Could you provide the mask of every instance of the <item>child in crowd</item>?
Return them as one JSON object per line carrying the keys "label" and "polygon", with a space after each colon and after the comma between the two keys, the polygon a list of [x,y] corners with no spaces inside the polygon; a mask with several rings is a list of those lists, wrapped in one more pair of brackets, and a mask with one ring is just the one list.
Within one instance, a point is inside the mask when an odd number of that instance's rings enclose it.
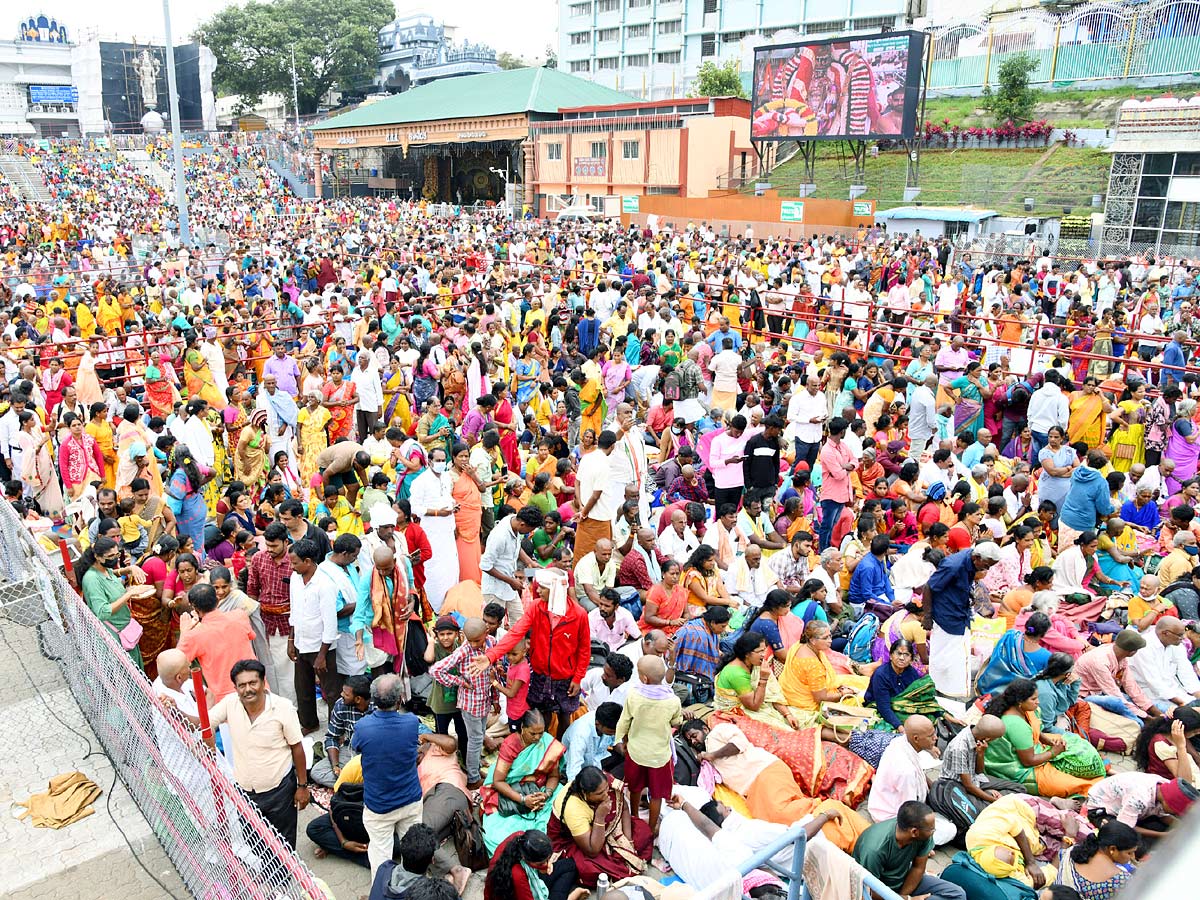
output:
{"label": "child in crowd", "polygon": [[[497,699],[489,667],[476,676],[471,674],[472,668],[470,664],[475,658],[484,655],[488,639],[487,627],[481,618],[468,618],[462,630],[463,641],[450,653],[431,667],[429,676],[444,689],[451,688],[456,690],[457,717],[455,723],[460,742],[465,734],[465,764],[469,791],[482,787],[480,764],[488,715]],[[438,631],[439,645],[445,647],[441,640],[444,632]],[[442,627],[442,619],[438,620],[438,628]]]}
{"label": "child in crowd", "polygon": [[672,729],[683,722],[680,700],[665,683],[666,667],[661,656],[643,656],[636,665],[642,683],[633,687],[627,694],[623,711],[618,723],[614,740],[626,742],[625,780],[629,790],[631,818],[638,818],[643,788],[649,790],[649,827],[656,835],[662,801],[671,797],[673,786]]}
{"label": "child in crowd", "polygon": [[152,522],[139,515],[135,514],[136,502],[132,497],[126,497],[118,502],[120,534],[123,546],[135,559],[143,553],[147,544],[148,535]]}
{"label": "child in crowd", "polygon": [[502,680],[493,679],[492,686],[506,697],[506,714],[510,730],[514,732],[518,730],[520,721],[529,707],[527,701],[528,687],[531,671],[527,656],[527,640],[520,640],[506,656],[507,671]]}

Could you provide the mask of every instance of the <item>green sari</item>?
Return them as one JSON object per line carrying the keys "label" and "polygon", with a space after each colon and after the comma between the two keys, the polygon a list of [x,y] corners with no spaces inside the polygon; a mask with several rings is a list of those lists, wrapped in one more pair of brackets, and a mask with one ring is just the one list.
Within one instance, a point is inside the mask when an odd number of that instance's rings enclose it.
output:
{"label": "green sari", "polygon": [[937,701],[935,688],[931,676],[925,675],[916,680],[892,699],[892,709],[902,722],[910,715],[923,715],[932,719],[942,716],[945,711]]}
{"label": "green sari", "polygon": [[[514,814],[506,814],[501,797],[492,784],[497,766],[493,765],[489,771],[481,792],[483,818],[482,822],[484,843],[489,854],[494,854],[498,846],[507,838],[517,832],[533,829],[546,831],[555,799],[564,788],[561,782],[539,810],[528,810]],[[544,788],[550,775],[557,772],[566,748],[546,732],[538,741],[522,749],[511,764],[506,780],[509,785],[518,786],[528,782]],[[506,741],[521,741],[519,732],[507,737]]]}

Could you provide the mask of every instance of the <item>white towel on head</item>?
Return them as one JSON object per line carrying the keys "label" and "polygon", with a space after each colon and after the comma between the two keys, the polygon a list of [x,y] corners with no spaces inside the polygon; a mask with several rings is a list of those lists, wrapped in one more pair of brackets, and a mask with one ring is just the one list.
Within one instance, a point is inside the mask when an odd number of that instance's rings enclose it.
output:
{"label": "white towel on head", "polygon": [[548,607],[551,615],[564,616],[567,610],[568,586],[568,574],[564,571],[547,567],[538,570],[534,577],[539,585],[547,588],[549,592]]}

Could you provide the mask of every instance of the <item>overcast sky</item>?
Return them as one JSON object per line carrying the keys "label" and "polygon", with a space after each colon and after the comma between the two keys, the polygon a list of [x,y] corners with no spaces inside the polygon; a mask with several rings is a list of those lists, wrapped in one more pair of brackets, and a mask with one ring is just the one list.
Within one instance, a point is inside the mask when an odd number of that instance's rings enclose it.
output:
{"label": "overcast sky", "polygon": [[[490,44],[498,50],[532,58],[542,56],[547,43],[555,44],[556,12],[555,0],[522,0],[515,4],[498,3],[493,0],[446,0],[419,2],[396,0],[398,14],[425,12],[444,18],[445,24],[458,26],[461,39]],[[98,27],[103,37],[162,41],[162,0],[121,0],[111,3],[98,3],[93,0],[49,0],[37,9],[55,17],[75,33]],[[172,0],[172,30],[176,43],[181,43],[197,25],[228,4],[225,0]]]}

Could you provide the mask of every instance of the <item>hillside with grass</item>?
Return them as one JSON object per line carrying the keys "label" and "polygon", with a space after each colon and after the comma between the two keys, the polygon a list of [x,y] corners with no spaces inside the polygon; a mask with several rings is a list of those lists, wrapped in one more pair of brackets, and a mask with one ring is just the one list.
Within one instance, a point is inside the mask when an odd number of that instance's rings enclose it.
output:
{"label": "hillside with grass", "polygon": [[[1106,193],[1110,155],[1102,149],[1069,147],[1059,144],[1029,149],[979,149],[969,148],[922,150],[920,160],[920,202],[924,205],[968,205],[993,209],[1005,215],[1028,215],[1023,206],[1025,198],[1034,199],[1033,215],[1061,215],[1066,207],[1078,214],[1090,213],[1093,195]],[[904,152],[891,151],[866,160],[866,199],[874,199],[881,210],[903,205],[908,158]],[[816,198],[847,199],[853,178],[852,161],[840,159],[832,148],[822,148],[815,169]],[[795,196],[804,178],[803,159],[797,157],[776,168],[769,180],[782,196]]]}

